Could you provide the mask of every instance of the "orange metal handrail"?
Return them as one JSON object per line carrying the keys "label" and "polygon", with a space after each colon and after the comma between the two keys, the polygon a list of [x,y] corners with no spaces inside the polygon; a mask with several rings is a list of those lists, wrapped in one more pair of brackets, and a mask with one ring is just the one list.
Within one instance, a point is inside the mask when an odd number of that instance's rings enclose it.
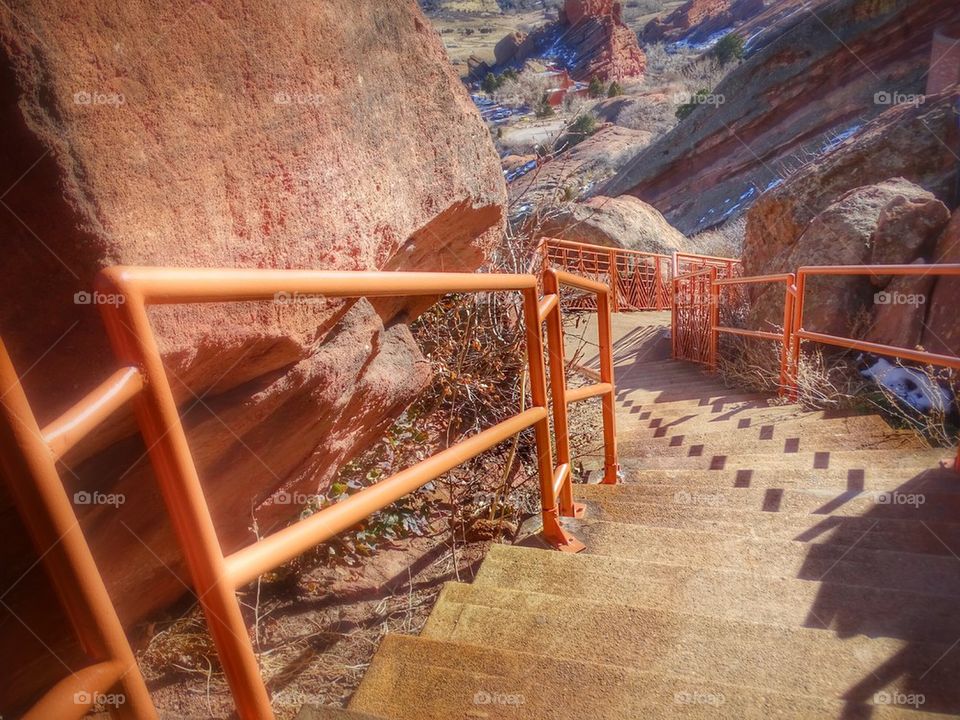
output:
{"label": "orange metal handrail", "polygon": [[139,374],[134,368],[123,369],[45,430],[41,432],[5,346],[0,339],[0,468],[19,512],[81,644],[93,664],[75,672],[54,686],[23,716],[25,720],[78,719],[85,716],[100,696],[119,686],[122,702],[110,706],[111,713],[117,717],[153,720],[157,717],[143,678],[57,470],[55,460],[63,451],[140,389]]}
{"label": "orange metal handrail", "polygon": [[[538,300],[536,276],[448,273],[404,273],[229,270],[119,267],[104,271],[98,278],[97,290],[122,298],[124,302],[101,306],[113,347],[123,362],[141,368],[148,381],[134,405],[162,492],[241,717],[246,718],[272,718],[269,701],[235,594],[237,588],[363,519],[460,464],[526,428],[534,428],[542,501],[543,534],[549,543],[564,551],[580,551],[584,546],[560,526],[560,514],[574,514],[569,477],[567,426],[555,428],[560,463],[555,467],[552,459],[541,321],[555,325],[560,311],[556,299]],[[280,293],[306,293],[334,297],[415,295],[519,290],[523,300],[532,407],[314,515],[226,557],[221,550],[146,312],[148,303],[212,302],[268,299]],[[607,318],[602,341],[609,344],[609,306],[606,286],[563,280],[598,293],[602,316]],[[604,363],[607,383],[612,387],[612,363]],[[561,350],[551,334],[551,358]],[[557,379],[553,377],[554,411],[556,417]]]}
{"label": "orange metal handrail", "polygon": [[[1,341],[0,376],[4,412],[0,418],[0,458],[22,512],[86,650],[98,662],[54,687],[27,718],[78,717],[88,709],[70,701],[79,687],[94,695],[120,682],[127,702],[115,711],[124,717],[156,718],[142,677],[80,530],[54,462],[127,401],[131,401],[171,520],[241,718],[272,719],[270,703],[236,596],[237,589],[428,483],[454,467],[526,429],[534,428],[542,503],[543,537],[558,550],[577,553],[585,546],[562,528],[559,517],[583,514],[573,500],[566,405],[589,397],[602,396],[605,446],[605,482],[617,482],[610,287],[563,272],[547,270],[542,283],[552,290],[540,300],[535,275],[443,273],[339,272],[114,267],[99,273],[96,289],[117,298],[117,303],[100,305],[112,346],[124,366],[64,415],[40,431]],[[375,297],[517,290],[522,295],[532,407],[523,411],[317,513],[227,556],[222,552],[147,313],[149,304],[220,302],[262,300],[293,293],[341,297]],[[597,295],[601,357],[601,383],[568,392],[564,376],[562,321],[559,297],[561,283]],[[557,458],[554,465],[550,436],[548,390],[542,330],[547,323]]]}

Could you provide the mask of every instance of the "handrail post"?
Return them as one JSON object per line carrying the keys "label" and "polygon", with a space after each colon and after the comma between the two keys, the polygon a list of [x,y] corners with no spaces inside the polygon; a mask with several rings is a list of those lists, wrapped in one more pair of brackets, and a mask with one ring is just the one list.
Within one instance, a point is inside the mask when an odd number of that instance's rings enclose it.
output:
{"label": "handrail post", "polygon": [[597,299],[598,308],[597,319],[601,382],[610,384],[612,389],[602,396],[602,409],[604,436],[604,475],[603,484],[617,484],[619,480],[619,468],[616,444],[616,435],[615,390],[611,309],[610,297],[599,292]]}
{"label": "handrail post", "polygon": [[[5,346],[0,339],[0,466],[12,497],[58,597],[85,652],[96,663],[117,663],[122,670],[119,682],[126,701],[115,709],[118,716],[140,720],[154,720],[157,716],[142,675],[90,549],[77,519],[75,511],[56,467],[50,446],[44,441],[38,424]],[[35,706],[35,712],[27,712],[26,718],[42,717],[43,710]],[[55,704],[63,701],[57,697],[51,699]]]}
{"label": "handrail post", "polygon": [[[572,484],[572,463],[569,436],[569,416],[566,397],[567,392],[565,352],[562,314],[558,302],[545,318],[547,329],[547,350],[550,375],[550,390],[553,415],[553,427],[556,446],[556,466],[567,465],[571,470],[561,488],[558,499],[560,516],[581,517],[586,509],[583,505],[574,502]],[[559,284],[555,273],[548,270],[543,277],[544,292],[548,296],[553,293],[559,297]]]}
{"label": "handrail post", "polygon": [[619,293],[618,284],[619,276],[616,249],[611,249],[609,252],[608,269],[610,282],[612,310],[614,312],[619,312]]}
{"label": "handrail post", "polygon": [[795,298],[795,284],[796,278],[795,274],[791,273],[785,282],[784,311],[783,344],[781,351],[780,384],[780,395],[789,394],[791,381],[790,364],[791,343],[793,335],[792,329]]}
{"label": "handrail post", "polygon": [[[672,360],[677,360],[677,354],[678,311],[680,306],[677,300],[679,292],[678,287],[680,281],[678,277],[674,276],[670,282],[671,312],[671,356]],[[674,261],[676,258],[676,253],[674,253]]]}
{"label": "handrail post", "polygon": [[[553,472],[554,466],[551,448],[549,420],[546,415],[534,425],[538,473],[541,493],[543,532],[544,539],[558,550],[569,552],[578,552],[585,549],[585,545],[564,530],[559,521],[558,499],[555,492]],[[548,409],[547,388],[541,325],[538,312],[539,306],[536,288],[529,288],[522,291],[531,399],[533,406]]]}
{"label": "handrail post", "polygon": [[719,333],[719,286],[717,285],[718,269],[715,267],[711,267],[708,277],[709,289],[709,317],[708,321],[709,331],[708,368],[714,373],[717,369],[717,356]]}
{"label": "handrail post", "polygon": [[791,373],[791,383],[790,400],[796,402],[799,397],[799,369],[801,350],[801,339],[799,334],[803,326],[803,317],[805,294],[806,275],[802,269],[797,272],[795,285],[796,289],[793,312],[793,319],[791,329],[792,336],[790,369]]}

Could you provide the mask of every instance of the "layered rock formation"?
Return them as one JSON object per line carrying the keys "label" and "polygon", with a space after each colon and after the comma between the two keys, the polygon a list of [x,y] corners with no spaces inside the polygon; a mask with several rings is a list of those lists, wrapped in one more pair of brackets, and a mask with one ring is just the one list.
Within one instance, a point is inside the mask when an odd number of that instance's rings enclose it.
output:
{"label": "layered rock formation", "polygon": [[505,36],[495,47],[496,62],[500,65],[521,64],[530,58],[540,56],[559,61],[568,69],[572,77],[578,80],[589,80],[595,77],[605,81],[642,77],[646,68],[646,57],[639,45],[635,33],[623,22],[621,4],[612,0],[566,0],[558,21],[547,25],[529,34],[517,32]]}
{"label": "layered rock formation", "polygon": [[684,40],[695,43],[703,41],[750,19],[764,10],[764,0],[690,0],[665,17],[652,20],[644,29],[642,36],[644,43],[673,42]]}
{"label": "layered rock formation", "polygon": [[[217,8],[188,2],[116,5],[108,15],[92,0],[64,4],[47,0],[21,0],[0,14],[4,53],[0,71],[3,133],[0,223],[6,254],[0,273],[0,330],[43,425],[116,368],[95,305],[81,303],[98,269],[115,264],[357,270],[474,270],[501,234],[505,188],[489,135],[415,1],[333,0],[324,3],[230,2]],[[300,509],[266,502],[279,490],[308,493],[325,490],[340,465],[371,442],[428,382],[428,367],[408,329],[420,303],[312,300],[308,302],[166,307],[151,312],[172,385],[181,401],[196,464],[226,553],[250,541],[254,516],[264,534]],[[183,594],[183,568],[132,418],[125,414],[66,458],[68,488],[123,495],[123,505],[77,507],[121,615],[127,623]],[[35,566],[4,599],[28,627],[6,614],[0,649],[8,674],[0,701],[0,713],[17,715],[18,702],[62,673],[41,643],[69,659],[65,633],[50,622],[41,567]],[[34,563],[25,537],[4,495],[5,589]]]}
{"label": "layered rock formation", "polygon": [[[880,3],[869,0],[841,0],[821,5],[814,14],[801,8],[759,49],[735,69],[712,91],[718,102],[700,106],[674,130],[638,155],[628,170],[600,190],[605,195],[632,194],[658,207],[677,228],[688,233],[712,227],[746,210],[765,190],[808,159],[829,151],[869,119],[890,108],[893,98],[923,94],[935,28],[954,17],[957,5],[951,0],[933,0],[921,3],[899,0]],[[941,144],[937,157],[950,155]]]}

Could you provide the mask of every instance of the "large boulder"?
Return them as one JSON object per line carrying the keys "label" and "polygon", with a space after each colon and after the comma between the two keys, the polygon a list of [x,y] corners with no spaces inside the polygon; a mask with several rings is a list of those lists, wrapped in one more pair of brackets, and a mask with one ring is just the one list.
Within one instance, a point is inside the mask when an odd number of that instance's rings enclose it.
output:
{"label": "large boulder", "polygon": [[[955,314],[960,306],[960,277],[938,277],[928,298],[926,317],[920,342],[927,351],[950,355],[960,355],[960,325]],[[933,262],[960,264],[960,210],[956,210],[950,223],[940,238],[933,255]]]}
{"label": "large boulder", "polygon": [[[931,259],[938,238],[950,219],[950,211],[933,194],[900,177],[877,184],[854,189],[830,205],[812,220],[795,243],[757,269],[758,274],[792,272],[803,265],[851,265],[906,264],[921,258]],[[804,329],[847,337],[855,331],[868,332],[874,327],[874,310],[886,305],[884,291],[903,293],[917,286],[901,280],[891,287],[891,277],[839,276],[811,278],[808,282],[805,306]],[[750,327],[758,327],[782,322],[782,287],[771,287],[760,294],[751,309]],[[907,344],[915,337],[894,337],[891,328],[908,327],[909,323],[898,325],[885,310],[882,340],[896,344]],[[904,311],[914,309],[904,303]]]}
{"label": "large boulder", "polygon": [[[328,0],[322,3],[232,0],[214,7],[185,1],[114,4],[107,13],[99,2],[23,0],[0,14],[2,118],[0,233],[7,249],[0,273],[0,329],[43,425],[117,368],[95,305],[82,303],[101,267],[122,264],[339,270],[473,271],[503,231],[504,181],[487,131],[450,65],[438,37],[412,0]],[[300,508],[267,502],[279,490],[308,493],[325,490],[341,465],[369,445],[428,382],[428,366],[408,328],[424,302],[322,301],[290,304],[262,303],[154,308],[151,317],[225,553],[251,542],[254,517],[262,534],[289,520]],[[183,594],[184,568],[132,419],[126,412],[67,457],[67,487],[125,496],[123,505],[77,507],[123,620],[129,623]],[[37,565],[4,598],[31,629],[5,617],[0,652],[9,671],[0,699],[4,716],[61,672],[42,644],[69,658],[68,634],[48,619],[52,600]],[[4,589],[34,564],[26,538],[3,496]]]}
{"label": "large boulder", "polygon": [[561,207],[557,213],[544,219],[540,231],[543,235],[562,239],[612,247],[617,247],[648,252],[668,254],[686,248],[686,238],[668,223],[659,211],[638,199],[628,196],[616,198],[597,196],[583,202],[571,203]]}
{"label": "large boulder", "polygon": [[784,183],[762,197],[748,212],[744,253],[745,271],[752,275],[767,266],[770,259],[794,245],[813,218],[843,194],[857,187],[882,181],[892,177],[904,177],[943,198],[952,196],[958,162],[951,147],[960,149],[960,139],[954,109],[960,94],[953,92],[927,99],[923,103],[897,105],[865,126],[856,134],[827,155],[810,163],[788,178]]}

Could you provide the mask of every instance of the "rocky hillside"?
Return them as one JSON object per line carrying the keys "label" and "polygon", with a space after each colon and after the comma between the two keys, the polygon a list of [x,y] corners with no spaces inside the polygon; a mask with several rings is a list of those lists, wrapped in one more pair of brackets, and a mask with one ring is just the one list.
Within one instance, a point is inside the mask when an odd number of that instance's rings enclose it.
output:
{"label": "rocky hillside", "polygon": [[915,102],[923,93],[935,28],[956,18],[957,8],[954,0],[911,1],[840,0],[818,6],[815,13],[808,11],[773,16],[784,21],[765,40],[708,95],[711,102],[700,105],[670,133],[636,155],[628,167],[600,191],[605,195],[632,194],[654,205],[687,234],[714,226],[743,212],[766,191],[779,185],[790,173],[828,152],[894,103]]}
{"label": "rocky hillside", "polygon": [[[501,235],[506,187],[488,133],[415,0],[334,0],[309,4],[236,0],[220,10],[184,1],[116,5],[108,15],[92,0],[64,4],[45,0],[19,0],[15,12],[0,12],[2,123],[0,234],[7,250],[0,272],[0,329],[43,425],[105,378],[116,367],[96,307],[83,301],[99,268],[120,263],[182,266],[473,271]],[[340,465],[376,438],[428,381],[426,362],[407,327],[423,304],[319,301],[159,308],[151,314],[172,384],[182,403],[187,432],[225,552],[250,541],[253,518],[264,533],[300,509],[265,503],[276,491],[324,492]],[[68,486],[125,498],[119,507],[89,505],[77,508],[124,621],[132,622],[183,593],[179,555],[132,417],[123,416],[66,458]],[[17,705],[10,692],[28,693],[55,680],[30,660],[45,655],[44,643],[69,659],[64,633],[45,621],[39,639],[7,615],[0,638],[0,654],[9,672],[0,697],[0,714]],[[44,579],[6,497],[1,497],[4,589],[32,567],[3,601],[29,625],[51,611]]]}
{"label": "rocky hillside", "polygon": [[644,43],[685,41],[693,44],[705,42],[711,38],[733,30],[737,26],[752,18],[764,10],[764,0],[689,0],[685,4],[665,17],[652,20],[644,29],[642,37]]}

